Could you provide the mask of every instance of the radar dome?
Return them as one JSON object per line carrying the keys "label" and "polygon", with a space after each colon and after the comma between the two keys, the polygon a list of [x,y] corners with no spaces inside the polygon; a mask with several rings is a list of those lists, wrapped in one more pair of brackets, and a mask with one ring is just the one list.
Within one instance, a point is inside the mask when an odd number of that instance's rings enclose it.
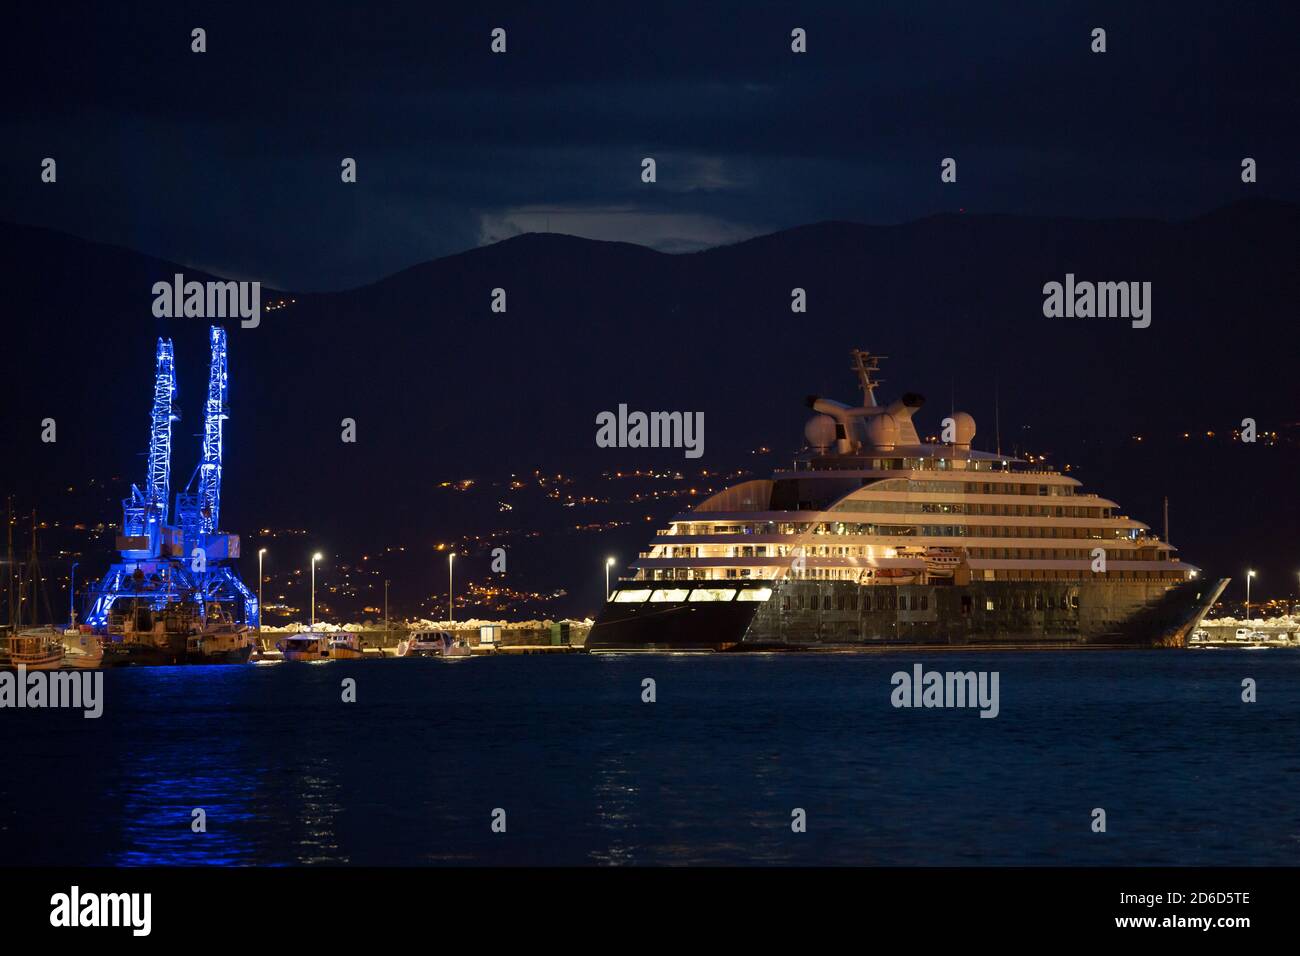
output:
{"label": "radar dome", "polygon": [[811,447],[819,449],[825,449],[831,446],[836,439],[836,422],[831,416],[824,414],[818,414],[808,420],[804,429],[805,438]]}
{"label": "radar dome", "polygon": [[953,415],[955,439],[954,444],[968,449],[976,433],[976,422],[970,414],[963,412],[957,412]]}
{"label": "radar dome", "polygon": [[875,447],[885,449],[891,449],[897,444],[899,435],[899,426],[893,415],[884,412],[869,419],[867,426],[868,441]]}

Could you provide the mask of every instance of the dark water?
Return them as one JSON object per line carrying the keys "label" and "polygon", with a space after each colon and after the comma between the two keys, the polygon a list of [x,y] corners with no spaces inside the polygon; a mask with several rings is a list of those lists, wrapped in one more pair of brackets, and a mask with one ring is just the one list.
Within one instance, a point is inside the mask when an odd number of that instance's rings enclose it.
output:
{"label": "dark water", "polygon": [[[0,710],[0,864],[679,864],[690,863],[891,864],[1296,864],[1300,856],[1300,656],[1285,650],[899,656],[501,657],[460,662],[402,661],[105,671],[106,715],[90,721],[73,712]],[[1001,716],[982,720],[974,710],[894,710],[889,675],[918,661],[939,670],[998,670]],[[340,702],[342,678],[356,678],[358,702]],[[1107,833],[1090,832],[1092,808],[1107,810]],[[807,810],[807,833],[791,833],[791,810]],[[1245,676],[1258,682],[1258,703],[1240,701]],[[206,809],[208,832],[191,832],[191,810]],[[645,676],[657,680],[657,703],[640,701]],[[490,831],[493,808],[506,810],[507,833]]]}

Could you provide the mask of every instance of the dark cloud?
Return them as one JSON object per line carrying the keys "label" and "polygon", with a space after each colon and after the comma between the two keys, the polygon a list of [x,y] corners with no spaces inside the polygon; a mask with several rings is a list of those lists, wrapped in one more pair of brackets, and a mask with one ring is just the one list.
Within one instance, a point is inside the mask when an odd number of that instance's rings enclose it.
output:
{"label": "dark cloud", "polygon": [[[0,217],[57,228],[226,272],[299,288],[346,287],[522,229],[552,228],[682,250],[821,219],[893,222],[954,209],[1076,215],[1190,216],[1243,195],[1236,168],[1245,154],[1260,160],[1259,195],[1300,199],[1290,168],[1300,140],[1293,117],[1300,92],[1292,47],[1298,18],[1293,5],[1151,4],[817,4],[504,5],[458,12],[422,2],[377,5],[206,6],[119,4],[12,12],[0,49],[10,70],[0,127]],[[58,187],[42,186],[35,173],[46,154],[60,160]],[[937,162],[946,155],[959,159],[958,185],[940,185]],[[360,183],[343,187],[337,166],[344,155],[358,158]],[[660,162],[658,184],[640,183],[640,158],[651,154]],[[209,53],[191,54],[188,34],[195,25],[208,30]],[[509,53],[488,53],[489,30],[508,29]],[[807,28],[810,53],[789,53],[789,30]],[[1092,27],[1108,29],[1108,54],[1087,51]]]}

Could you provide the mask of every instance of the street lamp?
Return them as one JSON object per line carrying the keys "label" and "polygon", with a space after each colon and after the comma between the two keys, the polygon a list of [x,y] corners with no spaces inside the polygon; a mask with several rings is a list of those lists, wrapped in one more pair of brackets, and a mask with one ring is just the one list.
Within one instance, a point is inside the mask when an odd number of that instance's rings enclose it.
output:
{"label": "street lamp", "polygon": [[268,549],[262,547],[258,552],[258,567],[259,571],[258,590],[258,624],[257,628],[259,636],[262,628],[261,622],[264,608],[263,603],[263,557]]}
{"label": "street lamp", "polygon": [[69,597],[70,607],[70,630],[75,630],[76,626],[75,597],[75,572],[80,563],[74,561],[71,565],[70,582],[70,593]]}
{"label": "street lamp", "polygon": [[311,630],[314,631],[315,619],[315,572],[316,562],[322,559],[321,553],[317,552],[312,555],[311,564]]}
{"label": "street lamp", "polygon": [[453,564],[456,553],[452,551],[449,555],[448,569],[449,579],[449,623],[454,622],[453,587]]}
{"label": "street lamp", "polygon": [[1246,580],[1246,619],[1247,625],[1249,625],[1250,619],[1250,590],[1251,580],[1257,573],[1253,570],[1248,570]]}
{"label": "street lamp", "polygon": [[607,557],[605,564],[605,587],[606,601],[608,602],[610,596],[609,577],[610,568],[615,564],[615,557]]}

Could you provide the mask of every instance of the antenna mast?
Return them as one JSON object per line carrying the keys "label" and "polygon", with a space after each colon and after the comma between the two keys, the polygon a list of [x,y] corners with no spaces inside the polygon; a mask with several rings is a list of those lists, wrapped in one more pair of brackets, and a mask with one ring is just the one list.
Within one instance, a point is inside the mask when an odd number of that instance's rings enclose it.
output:
{"label": "antenna mast", "polygon": [[874,355],[866,351],[854,348],[851,352],[853,363],[852,369],[858,374],[860,386],[864,394],[864,407],[877,407],[877,402],[875,396],[875,389],[884,382],[874,377],[879,371],[879,363],[880,359],[889,357],[882,355]]}

